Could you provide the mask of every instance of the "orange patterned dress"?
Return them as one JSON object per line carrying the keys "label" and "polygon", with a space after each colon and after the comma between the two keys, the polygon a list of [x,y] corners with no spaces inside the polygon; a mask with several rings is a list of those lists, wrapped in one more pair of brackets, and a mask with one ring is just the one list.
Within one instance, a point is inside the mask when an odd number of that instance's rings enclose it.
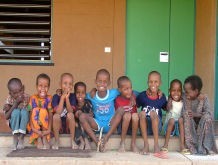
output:
{"label": "orange patterned dress", "polygon": [[[52,100],[52,96],[48,94],[46,98],[39,98],[38,95],[34,95],[30,97],[29,106],[28,104],[28,109],[32,112],[30,117],[30,121],[31,121],[34,128],[40,131],[43,129],[43,130],[47,130],[49,125],[49,112],[53,112],[52,106],[51,104]],[[30,143],[32,144],[36,144],[37,140],[37,139],[39,136],[39,135],[31,130],[30,131]],[[50,139],[50,135],[49,133],[46,137],[49,142]]]}

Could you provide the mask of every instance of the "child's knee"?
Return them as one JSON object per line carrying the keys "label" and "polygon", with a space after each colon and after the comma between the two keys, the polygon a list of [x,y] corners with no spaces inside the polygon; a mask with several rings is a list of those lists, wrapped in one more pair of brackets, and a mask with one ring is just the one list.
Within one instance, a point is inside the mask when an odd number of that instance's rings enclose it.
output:
{"label": "child's knee", "polygon": [[156,112],[155,111],[151,111],[150,114],[151,121],[152,120],[158,120],[158,116]]}
{"label": "child's knee", "polygon": [[182,117],[181,116],[178,120],[179,124],[183,124],[184,121]]}
{"label": "child's knee", "polygon": [[21,113],[20,109],[14,109],[11,114],[11,118],[20,118],[20,113]]}
{"label": "child's knee", "polygon": [[173,126],[175,124],[175,120],[172,118],[168,121],[168,125]]}
{"label": "child's knee", "polygon": [[133,113],[131,117],[132,117],[132,121],[137,122],[139,121],[139,117],[138,113]]}
{"label": "child's knee", "polygon": [[60,115],[56,113],[56,114],[53,115],[53,123],[59,122],[61,120],[61,116]]}
{"label": "child's knee", "polygon": [[122,116],[123,116],[125,112],[123,108],[118,108],[117,110],[117,114],[121,115]]}
{"label": "child's knee", "polygon": [[145,119],[146,118],[146,114],[145,111],[141,111],[139,115],[140,120],[141,119]]}
{"label": "child's knee", "polygon": [[84,123],[86,120],[86,114],[82,113],[79,115],[79,119],[80,123]]}
{"label": "child's knee", "polygon": [[74,116],[73,113],[67,113],[67,120],[74,120]]}
{"label": "child's knee", "polygon": [[131,113],[127,112],[128,113],[124,113],[123,118],[123,120],[130,121],[131,119]]}

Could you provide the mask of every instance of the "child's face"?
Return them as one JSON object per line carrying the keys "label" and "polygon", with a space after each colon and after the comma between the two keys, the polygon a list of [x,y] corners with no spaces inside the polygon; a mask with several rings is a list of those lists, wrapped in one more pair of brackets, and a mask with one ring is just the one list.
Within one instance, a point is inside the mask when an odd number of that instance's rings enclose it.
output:
{"label": "child's face", "polygon": [[180,101],[181,99],[182,92],[182,88],[180,84],[178,82],[174,82],[171,87],[170,90],[170,94],[171,98],[175,101]]}
{"label": "child's face", "polygon": [[153,93],[157,93],[161,84],[160,76],[157,74],[154,73],[150,75],[148,79],[148,86],[151,92]]}
{"label": "child's face", "polygon": [[191,84],[190,83],[186,83],[185,85],[184,83],[184,87],[186,98],[192,100],[193,100],[197,98],[199,93],[198,89],[193,90]]}
{"label": "child's face", "polygon": [[24,87],[22,85],[18,84],[12,84],[14,85],[10,87],[9,94],[10,94],[12,98],[16,99],[20,96],[24,94]]}
{"label": "child's face", "polygon": [[61,83],[61,87],[62,91],[64,91],[71,92],[73,88],[73,78],[70,76],[66,75],[62,78]]}
{"label": "child's face", "polygon": [[119,87],[119,90],[121,94],[122,97],[123,95],[123,97],[128,99],[131,98],[132,92],[132,85],[130,81],[126,81],[121,83],[121,87]]}
{"label": "child's face", "polygon": [[78,86],[75,92],[77,101],[80,102],[84,102],[84,100],[86,96],[86,90],[84,86]]}
{"label": "child's face", "polygon": [[102,92],[106,91],[108,86],[110,85],[110,81],[108,76],[109,75],[105,74],[102,73],[98,75],[96,79],[96,83],[97,91]]}
{"label": "child's face", "polygon": [[37,89],[38,96],[41,98],[45,98],[47,95],[49,88],[49,80],[48,80],[44,78],[39,78],[38,81],[38,83],[36,87]]}

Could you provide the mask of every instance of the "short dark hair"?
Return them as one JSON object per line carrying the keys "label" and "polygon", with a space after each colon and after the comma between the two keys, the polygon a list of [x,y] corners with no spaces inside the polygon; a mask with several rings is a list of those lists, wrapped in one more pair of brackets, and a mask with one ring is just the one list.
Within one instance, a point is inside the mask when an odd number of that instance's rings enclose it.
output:
{"label": "short dark hair", "polygon": [[179,79],[175,79],[171,81],[170,84],[170,89],[171,89],[174,83],[178,83],[180,86],[182,90],[182,83]]}
{"label": "short dark hair", "polygon": [[74,88],[74,92],[76,92],[77,88],[80,86],[84,87],[86,91],[86,84],[85,83],[80,81],[80,82],[75,83]]}
{"label": "short dark hair", "polygon": [[18,78],[12,78],[8,81],[7,88],[8,86],[8,90],[10,90],[12,85],[17,84],[15,85],[20,85],[22,88],[22,83],[20,79]]}
{"label": "short dark hair", "polygon": [[50,86],[50,78],[47,74],[43,73],[42,73],[38,75],[36,79],[36,85],[38,85],[38,81],[40,78],[45,79],[49,80],[48,81],[48,85]]}
{"label": "short dark hair", "polygon": [[196,90],[196,89],[200,92],[203,86],[203,84],[201,78],[197,75],[192,75],[188,77],[187,77],[184,82],[184,84],[190,83],[191,85],[192,90]]}
{"label": "short dark hair", "polygon": [[62,82],[63,77],[68,76],[72,78],[73,80],[73,75],[70,73],[66,73],[68,72],[61,74],[61,78],[60,76]]}
{"label": "short dark hair", "polygon": [[106,74],[108,77],[110,81],[110,74],[108,70],[106,69],[101,69],[97,71],[96,78],[97,80],[98,75],[102,74]]}
{"label": "short dark hair", "polygon": [[149,78],[152,74],[156,74],[159,75],[159,76],[161,80],[161,74],[157,71],[151,71],[148,75],[148,80]]}
{"label": "short dark hair", "polygon": [[119,89],[120,88],[122,83],[122,82],[127,81],[131,82],[131,80],[126,76],[120,76],[117,81],[117,85]]}

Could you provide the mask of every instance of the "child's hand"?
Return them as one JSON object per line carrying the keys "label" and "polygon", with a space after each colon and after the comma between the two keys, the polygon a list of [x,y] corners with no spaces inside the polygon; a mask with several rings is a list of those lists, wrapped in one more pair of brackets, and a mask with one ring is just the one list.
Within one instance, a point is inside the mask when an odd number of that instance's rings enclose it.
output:
{"label": "child's hand", "polygon": [[158,91],[158,95],[159,99],[163,96],[163,92],[159,89]]}
{"label": "child's hand", "polygon": [[205,95],[201,93],[200,93],[198,97],[198,100],[201,101],[205,99]]}
{"label": "child's hand", "polygon": [[134,97],[133,94],[130,98],[130,106],[132,107],[136,105],[136,102]]}
{"label": "child's hand", "polygon": [[56,92],[57,95],[60,96],[62,95],[62,89],[57,89]]}
{"label": "child's hand", "polygon": [[188,111],[188,114],[189,118],[193,118],[193,112],[192,111]]}
{"label": "child's hand", "polygon": [[198,113],[200,112],[192,112],[193,119],[194,117],[198,118],[201,118],[203,114],[202,112]]}
{"label": "child's hand", "polygon": [[16,100],[16,104],[17,102],[18,104],[22,102],[23,100],[24,102],[24,95],[19,95]]}
{"label": "child's hand", "polygon": [[42,137],[43,136],[42,131],[37,131],[36,133],[40,136],[38,137]]}
{"label": "child's hand", "polygon": [[45,130],[47,131],[42,131],[42,136],[44,136],[50,134],[51,131],[49,130]]}

